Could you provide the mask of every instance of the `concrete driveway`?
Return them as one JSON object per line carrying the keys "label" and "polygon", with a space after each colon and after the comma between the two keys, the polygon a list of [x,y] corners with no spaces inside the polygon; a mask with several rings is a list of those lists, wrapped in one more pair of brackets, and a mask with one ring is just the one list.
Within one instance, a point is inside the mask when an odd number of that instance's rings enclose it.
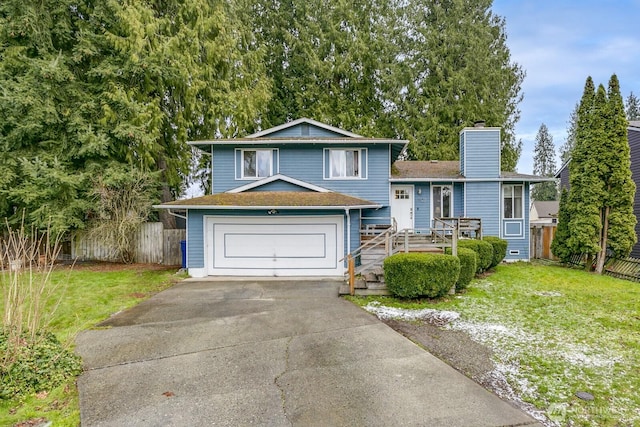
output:
{"label": "concrete driveway", "polygon": [[114,317],[102,324],[111,328],[86,331],[77,337],[77,352],[83,357],[86,371],[78,380],[82,426],[233,426],[256,425],[279,426],[477,426],[536,425],[535,421],[397,333],[366,312],[337,296],[339,283],[325,280],[313,281],[196,281],[191,278]]}

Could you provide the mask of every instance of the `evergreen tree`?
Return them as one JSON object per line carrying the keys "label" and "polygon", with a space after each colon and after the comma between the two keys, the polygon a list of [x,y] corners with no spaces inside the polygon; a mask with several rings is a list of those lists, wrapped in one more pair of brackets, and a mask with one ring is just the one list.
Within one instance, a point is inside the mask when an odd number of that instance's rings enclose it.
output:
{"label": "evergreen tree", "polygon": [[630,93],[626,100],[626,112],[625,110],[627,120],[632,121],[636,121],[640,120],[640,100],[635,96],[633,92]]}
{"label": "evergreen tree", "polygon": [[253,130],[258,111],[268,96],[268,80],[262,66],[262,58],[249,29],[237,21],[230,3],[201,0],[193,1],[138,2],[49,0],[34,2],[7,0],[0,3],[0,118],[0,214],[15,222],[20,221],[24,209],[30,223],[43,228],[51,221],[55,231],[80,228],[95,214],[92,209],[92,177],[119,163],[131,169],[146,172],[161,171],[157,183],[164,190],[162,200],[169,200],[179,194],[189,170],[190,152],[184,142],[188,139],[233,135]]}
{"label": "evergreen tree", "polygon": [[578,112],[579,104],[577,103],[571,113],[568,125],[567,131],[567,135],[566,139],[564,143],[560,149],[560,156],[562,164],[565,164],[571,157],[571,152],[575,144],[575,136],[577,124],[578,116]]}
{"label": "evergreen tree", "polygon": [[568,243],[570,235],[569,225],[571,218],[568,201],[568,191],[563,187],[560,198],[557,228],[551,246],[551,250],[554,255],[561,259],[561,261],[567,263],[573,254],[573,251],[569,248]]}
{"label": "evergreen tree", "polygon": [[514,124],[519,118],[517,103],[521,100],[520,88],[524,75],[520,67],[512,62],[506,42],[505,21],[492,13],[490,0],[396,2],[392,0],[357,1],[301,0],[280,1],[260,0],[246,5],[246,19],[254,27],[259,43],[264,45],[268,73],[273,79],[273,95],[260,119],[261,126],[266,128],[303,115],[368,136],[402,137],[410,140],[410,157],[417,159],[455,159],[458,155],[458,135],[461,128],[483,118],[489,126],[502,126],[502,170],[515,170],[522,144],[514,140]]}
{"label": "evergreen tree", "polygon": [[633,200],[635,192],[635,185],[631,179],[629,146],[627,136],[627,122],[617,77],[613,75],[610,79],[608,93],[601,84],[595,93],[592,79],[588,77],[578,111],[578,120],[576,130],[576,142],[572,152],[570,167],[570,190],[568,200],[568,208],[571,213],[569,224],[570,235],[565,245],[574,253],[587,255],[587,266],[591,266],[593,257],[597,256],[596,269],[598,273],[602,272],[608,248],[617,256],[627,256],[636,240],[634,228],[636,220],[633,214]]}
{"label": "evergreen tree", "polygon": [[488,126],[502,126],[502,170],[515,170],[519,153],[514,134],[514,124],[519,118],[518,103],[521,99],[521,84],[525,75],[520,66],[512,62],[506,42],[505,20],[491,12],[491,0],[431,1],[402,2],[400,23],[403,28],[398,37],[400,49],[396,87],[393,91],[397,100],[390,104],[397,108],[398,126],[401,134],[410,140],[409,155],[416,160],[436,159],[452,160],[458,157],[458,133],[463,126],[471,126],[475,120],[484,120]]}
{"label": "evergreen tree", "polygon": [[615,73],[610,79],[607,92],[608,98],[605,126],[607,144],[603,151],[601,177],[605,191],[604,197],[600,205],[600,213],[603,226],[600,238],[600,245],[601,249],[598,256],[596,269],[598,273],[602,273],[604,266],[605,258],[608,248],[617,257],[627,257],[637,240],[635,229],[637,220],[633,211],[634,198],[636,190],[636,186],[631,176],[630,163],[630,150],[628,140],[628,122],[626,118],[618,79]]}
{"label": "evergreen tree", "polygon": [[389,32],[394,28],[394,16],[387,0],[330,1],[326,0],[292,0],[284,2],[272,0],[260,0],[248,3],[246,18],[257,34],[258,43],[264,46],[267,71],[273,80],[273,95],[260,117],[262,128],[278,125],[290,120],[302,117],[308,117],[367,136],[394,135],[389,124],[390,113],[385,108],[385,97],[384,80],[390,72],[395,55]]}
{"label": "evergreen tree", "polygon": [[[536,136],[536,140],[533,171],[536,175],[547,177],[553,177],[556,169],[555,154],[555,147],[553,143],[553,139],[546,125],[542,123]],[[557,190],[555,182],[544,182],[533,185],[532,198],[537,201],[548,201],[557,199]]]}

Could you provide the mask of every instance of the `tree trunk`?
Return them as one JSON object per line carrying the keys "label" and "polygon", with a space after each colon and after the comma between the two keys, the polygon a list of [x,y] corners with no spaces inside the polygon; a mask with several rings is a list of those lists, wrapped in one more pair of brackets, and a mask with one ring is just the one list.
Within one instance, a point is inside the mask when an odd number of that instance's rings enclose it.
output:
{"label": "tree trunk", "polygon": [[608,228],[608,218],[610,210],[610,207],[605,207],[603,215],[602,228],[600,243],[601,249],[597,256],[597,260],[596,271],[598,274],[602,274],[606,257],[607,248]]}
{"label": "tree trunk", "polygon": [[[166,161],[162,155],[160,155],[157,161],[158,168],[161,172],[162,185],[161,190],[161,203],[169,202],[174,200],[174,198],[166,179],[166,172],[167,166]],[[169,213],[169,211],[165,209],[161,209],[159,212],[159,218],[163,225],[165,229],[174,229],[177,227],[175,217]]]}

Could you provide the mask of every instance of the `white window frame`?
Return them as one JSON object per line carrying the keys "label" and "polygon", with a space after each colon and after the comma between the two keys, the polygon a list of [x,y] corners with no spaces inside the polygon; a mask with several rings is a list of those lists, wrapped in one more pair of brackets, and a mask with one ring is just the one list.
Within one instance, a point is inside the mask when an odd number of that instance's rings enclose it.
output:
{"label": "white window frame", "polygon": [[[240,149],[240,169],[241,173],[240,175],[241,179],[254,180],[262,179],[273,175],[273,166],[274,160],[273,149]],[[256,176],[245,175],[245,166],[244,161],[246,152],[256,152]],[[264,153],[268,153],[269,157],[269,168],[268,175],[262,177],[259,173],[258,162],[258,157],[260,152]]]}
{"label": "white window frame", "polygon": [[[525,212],[524,211],[524,205],[525,193],[524,184],[504,184],[503,187],[502,194],[501,207],[502,215],[503,219],[516,220],[520,220],[524,219]],[[515,190],[516,186],[521,188],[520,205],[520,216],[516,217],[515,215],[516,211],[516,203]],[[505,209],[505,203],[508,195],[511,199],[511,210],[512,216],[507,217]],[[507,194],[508,189],[511,191]]]}
{"label": "white window frame", "polygon": [[[338,180],[345,180],[364,179],[363,177],[365,172],[364,169],[365,165],[362,158],[367,156],[366,149],[360,148],[329,148],[325,150],[327,154],[325,157],[328,162],[328,172],[325,168],[326,174],[325,179]],[[333,160],[334,158],[332,154],[338,152],[345,152],[345,166],[344,175],[333,175],[334,170],[333,165],[334,167]],[[353,176],[346,175],[346,152],[353,152],[357,153],[357,174]]]}
{"label": "white window frame", "polygon": [[448,188],[450,192],[450,196],[449,207],[450,216],[448,217],[453,217],[454,207],[454,189],[452,184],[438,184],[436,185],[431,185],[431,214],[432,220],[438,217],[444,217],[442,216],[436,216],[435,211],[435,202],[434,195],[436,186],[437,187],[441,188],[440,197],[440,202],[444,208],[443,201],[443,197],[442,188]]}

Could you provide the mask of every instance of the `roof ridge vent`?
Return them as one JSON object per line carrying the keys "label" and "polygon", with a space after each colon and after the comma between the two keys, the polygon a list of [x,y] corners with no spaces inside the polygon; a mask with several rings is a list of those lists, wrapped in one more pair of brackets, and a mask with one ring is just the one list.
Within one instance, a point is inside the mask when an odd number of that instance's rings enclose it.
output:
{"label": "roof ridge vent", "polygon": [[430,160],[430,163],[437,163],[440,161],[436,160],[432,160],[434,159]]}

